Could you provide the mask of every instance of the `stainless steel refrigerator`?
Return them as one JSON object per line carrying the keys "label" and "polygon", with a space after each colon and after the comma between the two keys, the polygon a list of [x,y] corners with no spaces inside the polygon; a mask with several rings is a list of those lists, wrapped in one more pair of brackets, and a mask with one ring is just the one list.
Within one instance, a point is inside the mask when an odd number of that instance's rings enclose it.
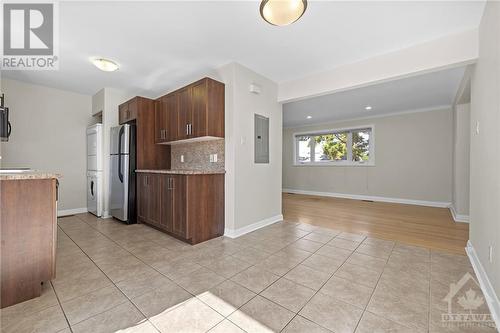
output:
{"label": "stainless steel refrigerator", "polygon": [[110,167],[110,211],[112,216],[126,223],[136,223],[136,182],[135,178],[136,160],[136,125],[128,124],[123,125],[111,128]]}

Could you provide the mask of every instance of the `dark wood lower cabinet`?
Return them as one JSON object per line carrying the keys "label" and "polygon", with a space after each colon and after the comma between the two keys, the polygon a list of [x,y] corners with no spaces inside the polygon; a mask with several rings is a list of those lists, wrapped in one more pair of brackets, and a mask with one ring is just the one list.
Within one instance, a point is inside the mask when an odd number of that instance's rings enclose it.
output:
{"label": "dark wood lower cabinet", "polygon": [[223,235],[224,229],[224,174],[185,175],[153,173],[138,173],[138,185],[138,221],[148,224],[192,244],[199,243]]}
{"label": "dark wood lower cabinet", "polygon": [[156,174],[137,174],[137,217],[143,222],[157,226],[161,225],[160,204],[161,204],[160,197],[160,175]]}

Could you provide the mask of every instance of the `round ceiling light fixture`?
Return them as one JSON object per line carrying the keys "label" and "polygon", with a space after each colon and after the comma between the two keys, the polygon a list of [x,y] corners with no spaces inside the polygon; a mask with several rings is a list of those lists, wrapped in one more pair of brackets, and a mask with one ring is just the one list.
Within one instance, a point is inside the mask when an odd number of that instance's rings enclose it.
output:
{"label": "round ceiling light fixture", "polygon": [[262,0],[260,6],[260,13],[263,19],[267,22],[273,25],[280,26],[285,26],[291,24],[295,22],[303,15],[306,10],[307,6],[307,0]]}
{"label": "round ceiling light fixture", "polygon": [[312,119],[312,116],[309,115],[305,118],[309,119]]}
{"label": "round ceiling light fixture", "polygon": [[366,106],[365,105],[365,110],[369,110],[367,111],[372,110],[372,106],[368,106],[370,105]]}
{"label": "round ceiling light fixture", "polygon": [[111,60],[103,58],[92,58],[91,61],[97,68],[103,71],[107,72],[111,72],[115,71],[119,69],[119,65],[115,62]]}

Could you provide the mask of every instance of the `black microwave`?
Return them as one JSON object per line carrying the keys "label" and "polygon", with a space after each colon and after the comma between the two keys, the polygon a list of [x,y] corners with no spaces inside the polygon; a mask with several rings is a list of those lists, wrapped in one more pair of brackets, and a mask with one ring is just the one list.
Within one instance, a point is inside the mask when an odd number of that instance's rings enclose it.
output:
{"label": "black microwave", "polygon": [[11,125],[9,121],[9,108],[4,106],[4,97],[3,93],[0,97],[0,140],[3,141],[8,141],[9,137],[11,133]]}

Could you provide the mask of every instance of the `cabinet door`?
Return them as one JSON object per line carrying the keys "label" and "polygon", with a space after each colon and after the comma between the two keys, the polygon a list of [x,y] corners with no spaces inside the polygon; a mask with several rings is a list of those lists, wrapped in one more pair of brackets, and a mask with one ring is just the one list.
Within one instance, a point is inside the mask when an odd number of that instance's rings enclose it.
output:
{"label": "cabinet door", "polygon": [[191,88],[187,87],[177,92],[178,98],[178,131],[177,136],[179,140],[185,139],[189,137],[189,130],[188,126],[191,122],[191,112],[192,114],[191,105]]}
{"label": "cabinet door", "polygon": [[191,137],[201,137],[207,135],[207,99],[208,95],[207,84],[207,80],[202,80],[202,81],[192,86],[191,87],[192,119],[190,131]]}
{"label": "cabinet door", "polygon": [[148,180],[147,184],[148,188],[148,217],[147,221],[152,224],[156,225],[160,225],[161,213],[160,207],[161,199],[161,175],[157,174],[148,174]]}
{"label": "cabinet door", "polygon": [[172,212],[173,214],[172,208],[173,200],[171,186],[172,188],[172,181],[170,175],[161,175],[161,212],[160,227],[168,232],[172,232]]}
{"label": "cabinet door", "polygon": [[155,101],[155,143],[160,143],[166,141],[166,116],[167,110],[165,104],[165,99],[163,98],[158,99],[160,100]]}
{"label": "cabinet door", "polygon": [[178,93],[173,93],[165,96],[166,120],[167,126],[166,125],[167,136],[167,140],[169,142],[178,140],[178,126],[179,128],[178,119],[179,115],[178,98]]}
{"label": "cabinet door", "polygon": [[129,101],[128,105],[127,120],[128,121],[136,119],[138,114],[139,104],[138,98],[136,97]]}
{"label": "cabinet door", "polygon": [[148,202],[149,198],[148,199],[147,180],[147,174],[142,173],[138,173],[136,178],[137,184],[137,218],[142,222],[148,222],[147,219]]}
{"label": "cabinet door", "polygon": [[128,103],[124,103],[120,105],[119,106],[119,124],[123,124],[124,123],[127,121]]}
{"label": "cabinet door", "polygon": [[189,238],[187,222],[186,207],[187,192],[186,189],[187,185],[186,180],[186,176],[178,175],[172,175],[172,184],[171,188],[172,196],[172,232],[178,236],[184,238]]}

